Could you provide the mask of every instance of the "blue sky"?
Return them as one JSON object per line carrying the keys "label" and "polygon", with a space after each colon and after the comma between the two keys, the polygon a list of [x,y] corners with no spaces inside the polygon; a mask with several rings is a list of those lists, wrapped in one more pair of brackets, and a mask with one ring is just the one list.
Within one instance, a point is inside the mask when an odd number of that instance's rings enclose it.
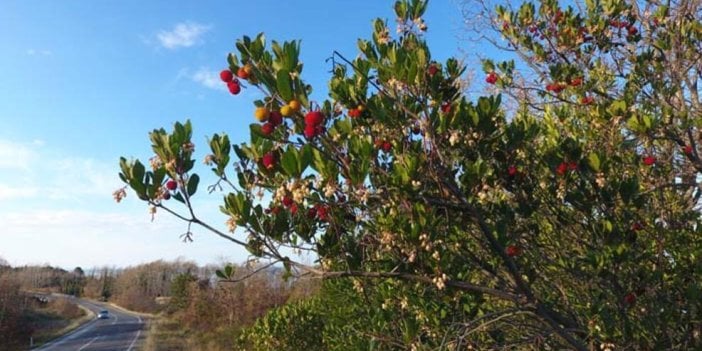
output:
{"label": "blue sky", "polygon": [[[157,1],[57,1],[11,0],[0,2],[0,166],[0,222],[5,228],[0,234],[0,256],[14,265],[47,263],[64,267],[107,265],[126,266],[158,259],[188,258],[203,264],[225,260],[243,261],[247,253],[197,229],[194,243],[185,244],[178,240],[186,225],[162,213],[151,223],[146,207],[131,194],[122,204],[116,204],[110,194],[121,185],[117,176],[119,156],[150,158],[147,134],[152,128],[169,127],[175,122],[190,118],[194,124],[197,157],[204,157],[206,137],[216,132],[228,132],[235,143],[245,141],[256,92],[249,90],[233,98],[216,77],[238,37],[265,32],[268,40],[302,40],[303,77],[315,87],[315,98],[325,98],[329,64],[324,62],[334,49],[352,58],[357,55],[356,38],[369,36],[374,17],[388,18],[393,26],[392,1],[223,1],[191,2]],[[428,39],[436,59],[465,55],[471,44],[457,38],[464,35],[458,2],[451,0],[432,0],[425,18],[429,26]],[[223,218],[217,212],[220,196],[201,193],[199,204],[203,217],[224,229]]]}

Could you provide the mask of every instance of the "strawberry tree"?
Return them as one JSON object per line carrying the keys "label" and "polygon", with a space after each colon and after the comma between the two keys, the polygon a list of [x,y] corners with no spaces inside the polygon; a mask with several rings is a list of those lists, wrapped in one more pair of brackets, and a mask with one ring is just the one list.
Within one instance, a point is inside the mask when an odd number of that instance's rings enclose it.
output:
{"label": "strawberry tree", "polygon": [[[350,305],[338,305],[372,320],[351,320],[339,329],[366,337],[369,347],[428,349],[497,348],[648,349],[700,347],[700,242],[696,173],[702,165],[697,153],[699,53],[699,9],[690,4],[626,3],[614,0],[588,1],[582,9],[563,8],[553,0],[496,9],[494,24],[539,78],[535,83],[523,83],[515,63],[485,61],[486,81],[520,102],[517,109],[501,108],[501,94],[470,99],[462,91],[462,76],[466,69],[458,60],[434,61],[423,37],[426,0],[396,1],[397,28],[376,19],[371,39],[358,41],[359,56],[352,60],[335,52],[327,100],[312,101],[312,88],[303,80],[299,41],[267,43],[263,34],[238,40],[221,78],[235,96],[243,87],[260,89],[261,94],[251,107],[250,141],[232,145],[227,135],[212,135],[205,160],[219,180],[207,189],[225,194],[221,210],[226,229],[200,220],[191,201],[198,188],[191,123],[176,123],[172,133],[160,128],[150,133],[154,155],[148,169],[138,160],[121,159],[121,179],[145,202],[188,222],[187,239],[194,224],[248,249],[252,256],[285,267],[290,276],[315,276],[331,280],[333,289],[345,292]],[[298,252],[312,252],[319,260],[314,266],[296,261]]]}

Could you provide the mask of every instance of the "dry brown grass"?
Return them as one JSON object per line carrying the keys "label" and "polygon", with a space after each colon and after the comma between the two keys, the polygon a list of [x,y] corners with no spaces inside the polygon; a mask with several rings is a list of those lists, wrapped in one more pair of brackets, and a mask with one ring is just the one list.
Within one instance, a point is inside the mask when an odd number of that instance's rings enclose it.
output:
{"label": "dry brown grass", "polygon": [[65,298],[58,298],[51,301],[44,306],[34,308],[31,313],[31,317],[34,328],[33,338],[36,345],[39,345],[68,333],[93,318],[94,314],[90,311]]}

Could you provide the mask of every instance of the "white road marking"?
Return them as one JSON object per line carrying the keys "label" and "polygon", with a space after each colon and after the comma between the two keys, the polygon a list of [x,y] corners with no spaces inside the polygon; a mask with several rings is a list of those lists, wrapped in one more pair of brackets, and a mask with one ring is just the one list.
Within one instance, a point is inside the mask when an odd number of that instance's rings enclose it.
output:
{"label": "white road marking", "polygon": [[43,350],[50,347],[55,347],[69,340],[74,339],[92,329],[88,326],[94,324],[95,319],[93,319],[68,334],[49,342],[36,350]]}
{"label": "white road marking", "polygon": [[[55,347],[66,342],[66,341],[75,339],[93,329],[94,325],[99,322],[99,319],[95,318],[82,325],[75,330],[46,344],[39,348],[33,351],[37,351],[43,350]],[[133,351],[138,340],[139,340],[142,331],[140,328],[132,340],[129,347],[126,351]],[[106,335],[99,335],[94,338],[77,350],[78,351],[82,351],[98,339],[103,337]],[[97,310],[105,309],[105,307],[97,304],[81,301],[84,305],[88,305]],[[138,320],[138,324],[143,324],[142,318],[138,315],[133,315],[127,312],[126,316],[134,317]],[[118,313],[111,313],[115,316],[112,325],[116,324],[119,320]]]}
{"label": "white road marking", "polygon": [[76,351],[80,351],[84,349],[94,342],[96,340],[100,338],[102,336],[98,336],[94,338],[86,344],[81,347]]}
{"label": "white road marking", "polygon": [[127,351],[132,351],[133,348],[140,335],[141,331],[141,328],[137,333],[135,337],[132,341]]}

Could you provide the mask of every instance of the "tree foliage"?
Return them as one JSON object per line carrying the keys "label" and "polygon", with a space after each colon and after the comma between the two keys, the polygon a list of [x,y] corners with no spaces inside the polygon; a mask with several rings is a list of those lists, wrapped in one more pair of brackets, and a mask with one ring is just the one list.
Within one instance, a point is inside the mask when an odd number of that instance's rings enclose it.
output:
{"label": "tree foliage", "polygon": [[[283,264],[291,275],[313,275],[345,281],[344,297],[355,300],[359,319],[352,331],[384,349],[397,348],[565,348],[680,349],[700,347],[700,254],[697,171],[702,170],[698,149],[700,114],[699,86],[702,27],[698,1],[668,3],[588,0],[578,6],[564,6],[553,0],[498,6],[489,18],[521,59],[521,63],[484,61],[487,83],[520,102],[516,109],[503,109],[501,94],[470,99],[463,93],[461,78],[466,69],[456,58],[437,63],[423,38],[425,1],[406,0],[396,2],[397,36],[384,20],[375,20],[371,39],[358,41],[359,56],[351,61],[335,51],[327,101],[311,101],[312,88],[303,81],[299,41],[267,43],[263,34],[242,38],[228,58],[230,74],[222,74],[223,81],[260,89],[263,95],[251,108],[258,122],[250,125],[251,141],[233,146],[226,135],[212,135],[205,161],[220,180],[208,190],[225,192],[221,210],[227,218],[228,233],[200,220],[190,202],[198,187],[191,122],[176,123],[172,133],[160,128],[150,133],[154,155],[149,169],[138,160],[121,159],[121,179],[155,210],[161,209],[248,249],[253,256]],[[309,266],[295,261],[288,249],[316,254],[319,265]],[[364,303],[376,308],[364,311]]]}

